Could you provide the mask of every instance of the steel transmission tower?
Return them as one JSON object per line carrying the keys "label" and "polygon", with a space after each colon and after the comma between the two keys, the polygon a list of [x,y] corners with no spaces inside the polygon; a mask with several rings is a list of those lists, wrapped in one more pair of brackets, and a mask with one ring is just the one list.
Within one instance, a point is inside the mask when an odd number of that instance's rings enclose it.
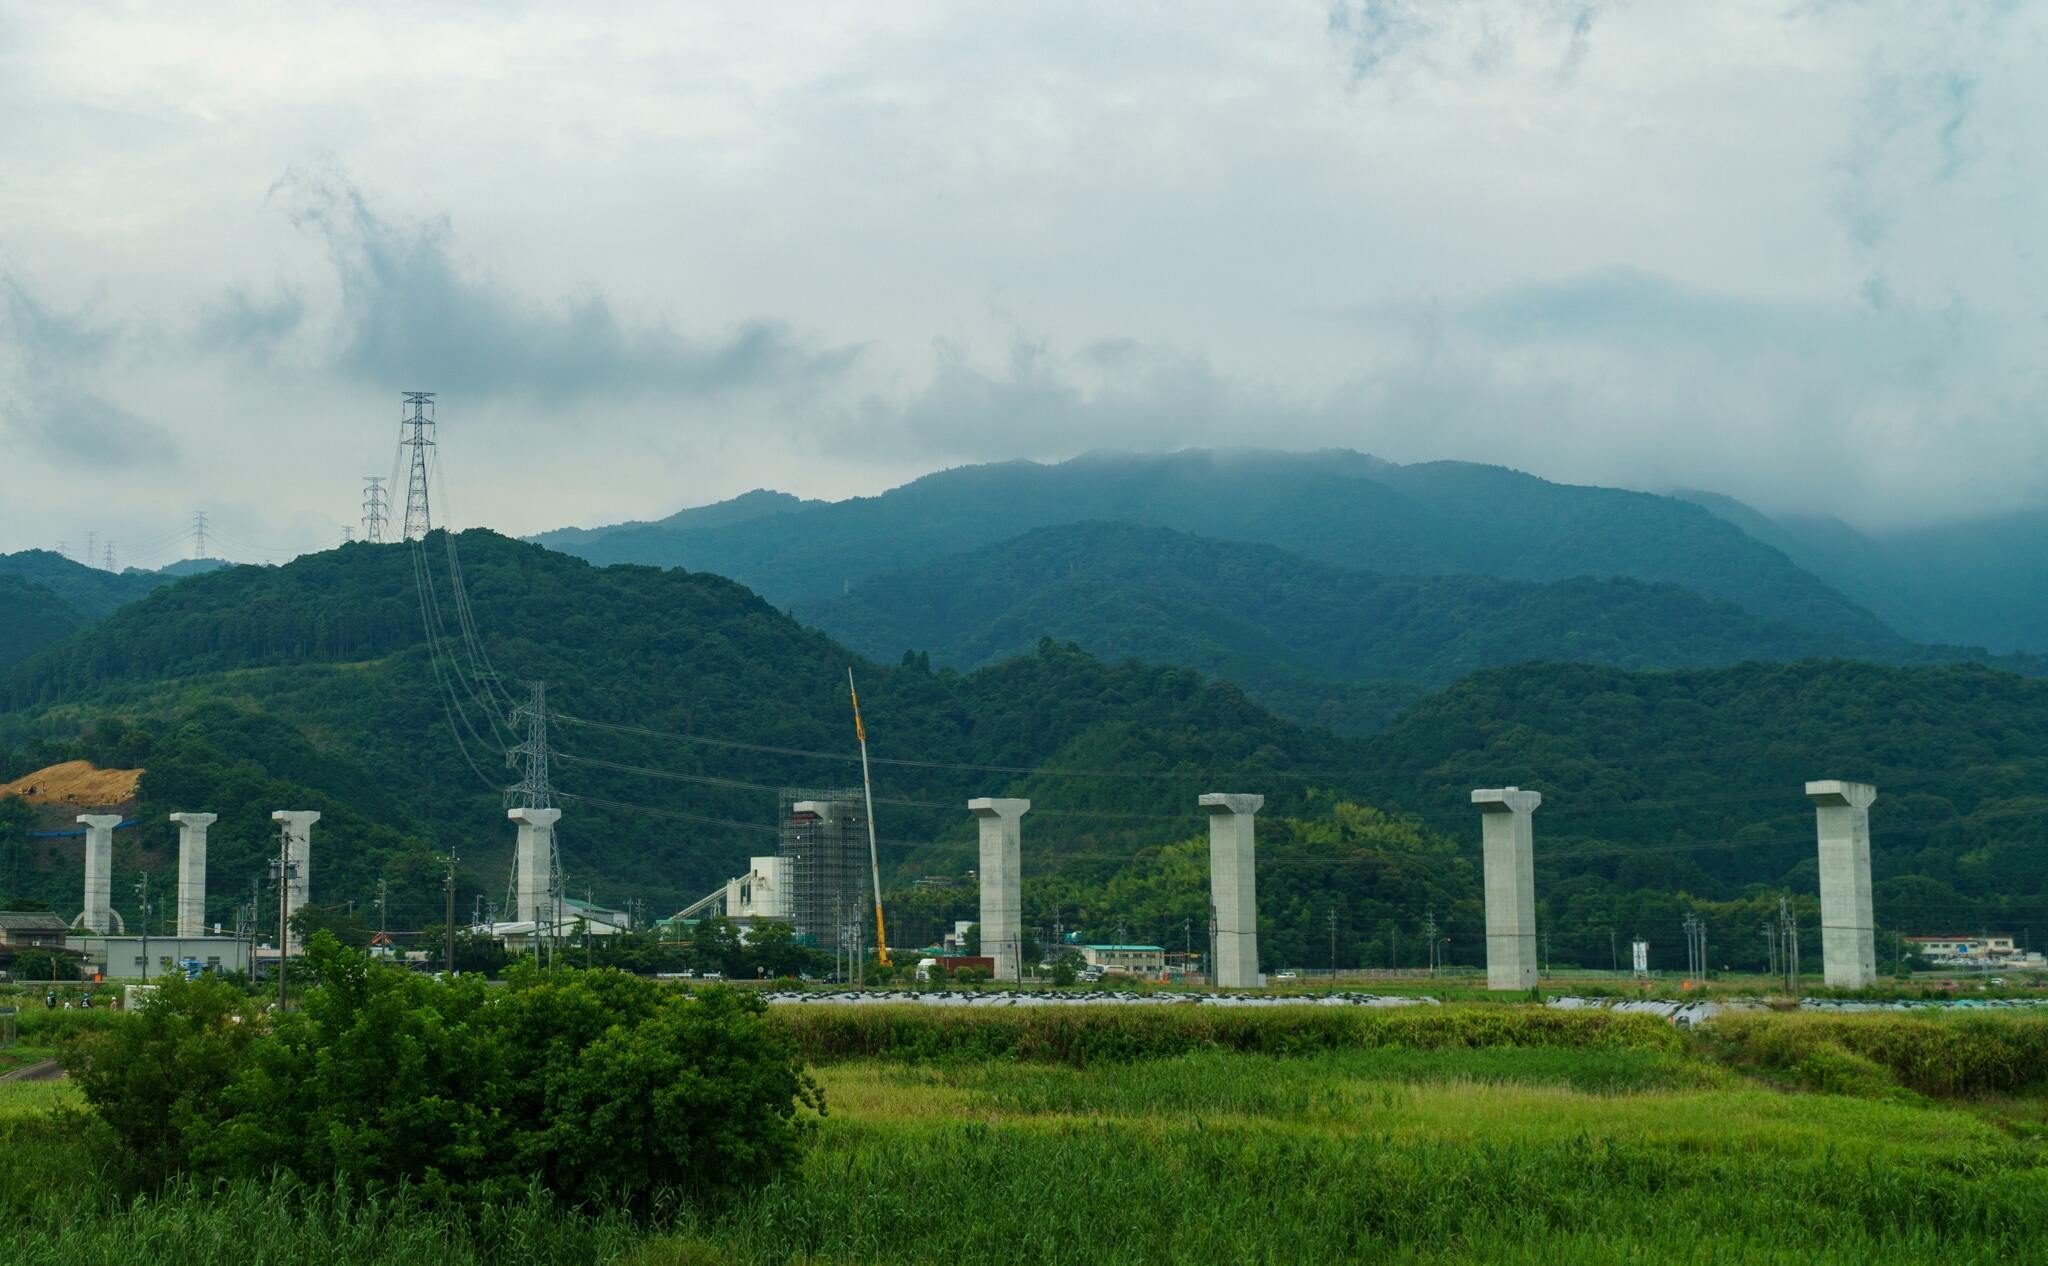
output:
{"label": "steel transmission tower", "polygon": [[207,555],[206,533],[207,529],[206,513],[203,509],[195,511],[194,520],[194,551],[193,558],[198,559],[205,559]]}
{"label": "steel transmission tower", "polygon": [[507,808],[552,808],[554,798],[550,777],[545,682],[529,683],[529,701],[514,708],[508,720],[516,731],[523,717],[525,723],[525,739],[505,752],[507,766],[520,770],[520,781],[505,790],[505,800]]}
{"label": "steel transmission tower", "polygon": [[364,499],[361,504],[363,512],[362,520],[366,542],[375,544],[384,542],[384,528],[389,516],[383,477],[365,476]]}
{"label": "steel transmission tower", "polygon": [[116,560],[115,547],[113,541],[108,541],[104,547],[104,569],[109,572],[116,572]]}
{"label": "steel transmission tower", "polygon": [[408,489],[403,526],[403,539],[410,541],[422,540],[432,529],[429,507],[429,450],[436,446],[431,436],[435,426],[433,414],[434,392],[404,392],[404,403],[411,411],[401,418],[401,448],[410,449]]}

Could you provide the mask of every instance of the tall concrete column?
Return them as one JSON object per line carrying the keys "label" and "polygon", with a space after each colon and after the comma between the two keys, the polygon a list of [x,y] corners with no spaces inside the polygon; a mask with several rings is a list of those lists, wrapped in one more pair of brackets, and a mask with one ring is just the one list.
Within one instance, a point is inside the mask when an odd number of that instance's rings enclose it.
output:
{"label": "tall concrete column", "polygon": [[208,813],[174,813],[167,816],[180,828],[178,863],[177,932],[178,937],[197,937],[205,935],[205,903],[207,830],[217,819],[217,815]]}
{"label": "tall concrete column", "polygon": [[1488,989],[1503,991],[1525,991],[1537,987],[1538,967],[1533,869],[1533,812],[1542,804],[1542,794],[1513,787],[1472,790],[1470,801],[1482,811],[1484,891],[1487,941]]}
{"label": "tall concrete column", "polygon": [[1804,791],[1816,806],[1823,952],[1825,982],[1829,987],[1860,988],[1874,984],[1877,975],[1871,876],[1868,808],[1878,792],[1871,784],[1833,780],[1807,782]]}
{"label": "tall concrete column", "polygon": [[113,832],[122,820],[121,815],[79,815],[76,820],[86,826],[83,909],[77,923],[90,932],[106,936],[114,931],[118,918],[111,906]]}
{"label": "tall concrete column", "polygon": [[[310,901],[310,828],[323,816],[319,811],[280,811],[271,814],[273,821],[284,823],[288,838],[287,857],[293,870],[286,884],[286,922]],[[296,952],[302,947],[295,934],[287,938],[290,952]]]}
{"label": "tall concrete column", "polygon": [[550,909],[554,827],[563,812],[557,808],[515,808],[507,811],[507,818],[518,825],[515,858],[516,888],[516,908],[513,914],[515,920],[539,924],[552,921],[553,913]]}
{"label": "tall concrete column", "polygon": [[996,980],[1020,981],[1023,956],[1021,942],[1021,817],[1032,808],[1029,799],[979,798],[968,801],[968,810],[978,818],[979,840],[980,932],[981,952],[994,959],[993,975]]}
{"label": "tall concrete column", "polygon": [[1210,815],[1212,905],[1216,929],[1212,982],[1221,988],[1251,988],[1260,985],[1255,878],[1255,815],[1263,807],[1263,795],[1210,793],[1199,796],[1199,806]]}

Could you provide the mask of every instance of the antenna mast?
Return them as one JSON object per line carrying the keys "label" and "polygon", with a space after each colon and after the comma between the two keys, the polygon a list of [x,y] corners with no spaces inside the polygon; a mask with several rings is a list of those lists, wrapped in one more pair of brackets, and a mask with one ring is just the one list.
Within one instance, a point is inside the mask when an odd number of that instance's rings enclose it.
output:
{"label": "antenna mast", "polygon": [[871,782],[866,741],[851,666],[848,670],[849,689],[861,755],[867,831],[869,841],[879,964],[884,967],[890,966],[880,886],[878,856]]}
{"label": "antenna mast", "polygon": [[408,488],[402,538],[413,542],[423,539],[432,529],[429,507],[429,449],[435,447],[435,441],[430,436],[435,426],[433,411],[435,392],[404,392],[404,404],[411,409],[409,416],[402,416],[402,432],[401,447],[410,449]]}

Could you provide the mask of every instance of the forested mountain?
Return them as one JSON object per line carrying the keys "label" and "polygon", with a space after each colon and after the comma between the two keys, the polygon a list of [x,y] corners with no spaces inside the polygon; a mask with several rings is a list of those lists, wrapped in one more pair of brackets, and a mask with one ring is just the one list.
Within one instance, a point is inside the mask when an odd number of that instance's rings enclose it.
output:
{"label": "forested mountain", "polygon": [[[498,793],[524,681],[547,681],[570,891],[671,910],[773,847],[775,787],[858,784],[843,679],[849,660],[859,673],[876,763],[883,857],[900,938],[922,942],[975,909],[969,796],[1026,795],[1026,920],[1105,936],[1200,941],[1206,917],[1202,790],[1262,793],[1260,894],[1268,964],[1323,964],[1335,916],[1339,962],[1421,962],[1420,927],[1433,917],[1459,962],[1483,957],[1472,786],[1531,785],[1549,798],[1538,818],[1539,896],[1555,959],[1595,963],[1639,933],[1669,962],[1685,911],[1707,914],[1718,959],[1760,959],[1754,928],[1787,888],[1813,923],[1813,826],[1804,777],[1868,778],[1877,782],[1878,919],[1886,930],[2027,925],[2048,910],[2040,792],[2048,767],[2048,684],[1979,668],[1891,669],[1841,661],[1661,672],[1544,663],[1486,670],[1416,704],[1364,743],[1296,727],[1191,670],[1104,661],[1053,642],[974,673],[867,664],[721,577],[632,567],[603,568],[478,531],[458,538],[474,623],[494,670],[465,645],[445,537],[424,547],[352,545],[275,568],[235,568],[168,586],[13,670],[0,723],[0,777],[75,756],[145,770],[138,828],[119,837],[116,871],[170,866],[169,810],[214,811],[211,913],[224,919],[274,845],[271,809],[316,808],[314,899],[365,903],[385,878],[395,927],[438,921],[440,854],[462,858],[461,902],[501,901],[512,838]],[[76,908],[76,852],[0,838],[0,889]],[[417,565],[428,565],[444,639],[430,650],[413,586]]]}
{"label": "forested mountain", "polygon": [[635,521],[592,528],[567,527],[529,537],[534,543],[575,554],[595,540],[621,532],[650,528],[672,530],[719,527],[811,507],[823,503],[801,499],[789,494],[770,490],[756,489],[725,501],[705,506],[684,509],[657,521]]}
{"label": "forested mountain", "polygon": [[1212,540],[1130,523],[1091,522],[1038,529],[1013,540],[863,581],[845,595],[797,603],[793,613],[870,657],[894,658],[907,649],[928,653],[935,665],[969,669],[1024,653],[1043,636],[1076,643],[1099,656],[1190,666],[1235,683],[1281,714],[1355,734],[1376,729],[1405,703],[1478,668],[1539,659],[1597,662],[1629,667],[1725,664],[1747,659],[1793,659],[1860,649],[1829,636],[1753,616],[1734,604],[1675,587],[1618,578],[1531,582],[1477,576],[1391,577],[1309,562],[1274,547]]}
{"label": "forested mountain", "polygon": [[1982,645],[1997,651],[2048,651],[2048,514],[2034,510],[1868,535],[1835,518],[1809,516],[1767,516],[1732,498],[1708,493],[1681,493],[1755,537],[1785,552],[1793,561],[1873,611],[1906,636],[1924,641]]}
{"label": "forested mountain", "polygon": [[1097,519],[1145,524],[1221,539],[1274,545],[1313,562],[1396,575],[1476,574],[1535,581],[1614,575],[1679,586],[1736,603],[1754,615],[1864,643],[1896,638],[1875,617],[1792,564],[1784,555],[1686,500],[1618,490],[1555,484],[1503,468],[1451,462],[1400,466],[1351,452],[1189,451],[1168,455],[1093,454],[1055,465],[1015,462],[944,470],[874,497],[792,506],[718,525],[698,520],[550,539],[594,561],[684,566],[732,576],[782,606],[841,593],[853,583],[1015,537],[1035,528]]}
{"label": "forested mountain", "polygon": [[187,560],[153,572],[133,568],[117,573],[86,566],[51,551],[33,550],[0,556],[0,670],[79,630],[174,579],[229,565],[218,560]]}
{"label": "forested mountain", "polygon": [[1733,901],[1747,894],[1772,905],[1777,888],[1813,893],[1817,886],[1813,812],[1802,791],[1806,779],[1843,778],[1873,782],[1880,790],[1871,818],[1877,917],[1882,928],[1917,932],[2048,924],[2048,683],[1974,666],[1904,669],[1833,662],[1636,673],[1583,665],[1533,665],[1482,672],[1414,706],[1371,743],[1369,779],[1377,799],[1417,810],[1430,822],[1468,818],[1467,786],[1514,784],[1543,791],[1547,801],[1537,815],[1539,898],[1560,936],[1616,924],[1612,903],[1623,892],[1659,894],[1661,900],[1619,920],[1624,947],[1633,922],[1648,922],[1669,934],[1682,909],[1664,893]]}
{"label": "forested mountain", "polygon": [[0,670],[87,626],[91,618],[46,586],[14,574],[0,573]]}
{"label": "forested mountain", "polygon": [[16,576],[44,587],[89,618],[100,618],[175,578],[168,574],[131,569],[117,573],[77,563],[54,551],[28,550],[10,554],[0,554],[0,574]]}
{"label": "forested mountain", "polygon": [[[561,844],[572,890],[669,909],[738,873],[749,853],[773,850],[776,787],[858,785],[844,671],[857,666],[877,768],[885,863],[896,874],[970,864],[968,797],[1014,793],[1039,797],[1048,810],[1036,839],[1105,871],[1146,839],[1177,838],[1200,829],[1193,801],[1218,778],[1268,796],[1275,810],[1307,805],[1308,786],[1273,771],[1353,767],[1350,744],[1297,728],[1187,669],[1106,663],[1057,645],[972,675],[869,666],[731,582],[714,576],[628,567],[606,569],[478,531],[460,537],[461,562],[477,627],[506,689],[502,698],[454,639],[438,656],[424,642],[410,547],[352,545],[270,569],[236,568],[167,587],[13,672],[0,731],[8,776],[72,754],[112,754],[147,769],[135,848],[169,848],[163,813],[182,808],[220,812],[211,853],[216,876],[254,875],[272,842],[272,808],[317,807],[315,897],[366,901],[380,874],[393,882],[393,917],[429,920],[438,905],[435,852],[453,847],[472,869],[463,892],[499,901],[512,838],[500,801],[510,708],[528,679],[547,681],[560,787],[571,794]],[[434,569],[436,603],[451,636],[460,624],[443,537],[417,556]],[[43,872],[20,882],[58,903],[77,903],[75,873]],[[1017,773],[1039,767],[1143,771],[1128,777]],[[215,905],[232,903],[242,880],[214,883]],[[624,732],[570,718],[640,727]],[[892,765],[899,756],[944,765]]]}

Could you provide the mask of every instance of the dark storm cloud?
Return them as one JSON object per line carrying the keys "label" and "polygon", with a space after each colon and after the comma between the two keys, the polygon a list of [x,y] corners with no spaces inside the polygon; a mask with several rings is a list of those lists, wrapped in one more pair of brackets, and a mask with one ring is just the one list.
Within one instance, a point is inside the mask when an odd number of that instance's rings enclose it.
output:
{"label": "dark storm cloud", "polygon": [[[329,172],[302,172],[287,176],[273,191],[297,225],[320,236],[341,290],[340,339],[333,366],[349,376],[380,385],[431,381],[439,389],[483,395],[530,395],[557,402],[583,397],[634,394],[704,397],[751,389],[802,390],[840,373],[856,354],[852,349],[817,347],[777,320],[745,322],[723,337],[704,341],[687,338],[660,323],[622,320],[602,293],[539,304],[457,264],[453,230],[445,216],[409,222],[382,214],[354,184]],[[256,307],[234,295],[226,308],[246,338],[276,338],[303,314]]]}

